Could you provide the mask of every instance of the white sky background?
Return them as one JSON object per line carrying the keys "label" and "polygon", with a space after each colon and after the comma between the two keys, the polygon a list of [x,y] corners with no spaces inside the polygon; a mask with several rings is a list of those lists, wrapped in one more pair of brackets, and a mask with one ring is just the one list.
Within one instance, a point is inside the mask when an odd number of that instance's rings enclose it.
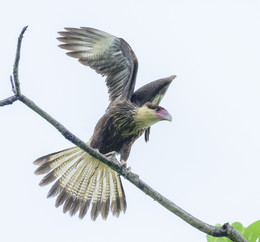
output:
{"label": "white sky background", "polygon": [[[77,27],[84,26],[97,28],[123,38],[131,45],[139,60],[139,69],[136,87],[140,87],[148,82],[174,74],[178,76],[170,87],[161,104],[173,115],[173,123],[162,122],[153,126],[149,144],[145,144],[143,136],[134,145],[128,163],[143,180],[178,205],[196,217],[211,224],[240,221],[246,226],[260,218],[259,206],[260,202],[259,171],[260,153],[259,75],[260,47],[260,1],[225,0],[213,1],[204,0],[146,1],[23,1],[6,1],[0,10],[1,31],[0,50],[0,100],[12,95],[9,79],[12,69],[18,36],[25,25],[29,25],[23,40],[19,73],[22,92],[81,139],[88,140],[96,123],[108,105],[108,97],[104,79],[92,70],[80,64],[74,59],[65,55],[65,51],[57,47],[57,32],[66,27]],[[0,108],[0,121],[1,173],[0,180],[1,198],[0,241],[40,242],[47,241],[79,242],[92,241],[176,241],[181,242],[206,241],[205,234],[190,226],[148,197],[123,178],[128,205],[127,212],[118,219],[111,216],[105,222],[101,218],[92,223],[88,213],[84,220],[62,214],[62,208],[54,208],[55,199],[45,199],[50,186],[42,188],[38,186],[41,177],[35,176],[33,161],[39,157],[72,146],[57,130],[22,103],[17,102],[11,106]]]}

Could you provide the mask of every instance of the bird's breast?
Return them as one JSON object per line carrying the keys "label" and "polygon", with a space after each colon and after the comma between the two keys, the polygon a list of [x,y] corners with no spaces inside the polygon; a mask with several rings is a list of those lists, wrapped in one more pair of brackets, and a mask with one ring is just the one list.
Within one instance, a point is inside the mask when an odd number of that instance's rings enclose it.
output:
{"label": "bird's breast", "polygon": [[120,151],[124,145],[133,143],[143,132],[143,130],[138,130],[135,124],[134,119],[133,110],[124,108],[123,110],[114,108],[106,113],[98,122],[94,131],[93,138],[90,145],[94,148],[99,150],[103,154],[113,151],[120,153]]}

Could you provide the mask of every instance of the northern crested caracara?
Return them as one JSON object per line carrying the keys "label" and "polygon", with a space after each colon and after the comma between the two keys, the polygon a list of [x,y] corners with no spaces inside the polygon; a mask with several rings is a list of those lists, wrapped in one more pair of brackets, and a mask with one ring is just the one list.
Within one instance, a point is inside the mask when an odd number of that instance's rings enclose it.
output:
{"label": "northern crested caracara", "polygon": [[[154,81],[142,87],[134,92],[136,78],[138,66],[138,61],[131,47],[122,39],[102,31],[91,28],[65,28],[65,32],[58,32],[62,36],[57,39],[65,44],[58,45],[64,49],[69,50],[68,55],[77,58],[79,62],[94,69],[97,72],[106,77],[106,82],[108,89],[110,103],[105,113],[98,122],[94,130],[93,135],[87,143],[90,146],[110,158],[115,152],[120,154],[120,160],[124,165],[128,158],[132,146],[136,139],[145,133],[145,141],[149,141],[150,126],[159,121],[164,120],[171,121],[172,117],[164,108],[158,105],[165,94],[171,82],[177,76],[172,76]],[[57,207],[63,205],[63,212],[69,212],[71,216],[79,212],[79,217],[83,218],[92,202],[91,215],[92,220],[96,220],[97,216],[101,213],[102,218],[106,219],[110,209],[113,215],[118,216],[122,210],[125,213],[127,205],[124,191],[119,174],[94,158],[77,147],[68,149],[47,155],[38,159],[33,163],[39,166],[34,174],[46,174],[40,182],[41,186],[46,185],[56,180],[49,192],[47,197],[57,196],[56,203]]]}

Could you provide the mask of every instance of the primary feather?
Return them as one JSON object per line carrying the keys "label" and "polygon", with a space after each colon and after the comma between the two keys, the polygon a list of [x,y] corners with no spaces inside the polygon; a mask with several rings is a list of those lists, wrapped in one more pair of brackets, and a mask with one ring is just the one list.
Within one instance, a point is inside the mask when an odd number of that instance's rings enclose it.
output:
{"label": "primary feather", "polygon": [[107,76],[106,81],[110,98],[112,102],[121,98],[130,98],[134,89],[135,81],[138,65],[137,58],[129,45],[122,39],[116,37],[103,31],[91,28],[86,28],[82,27],[81,29],[69,28],[65,28],[66,32],[64,31],[58,33],[63,37],[59,37],[58,40],[64,43],[59,46],[70,51],[67,54],[72,57],[77,58],[79,62],[94,69],[98,73],[104,76]]}

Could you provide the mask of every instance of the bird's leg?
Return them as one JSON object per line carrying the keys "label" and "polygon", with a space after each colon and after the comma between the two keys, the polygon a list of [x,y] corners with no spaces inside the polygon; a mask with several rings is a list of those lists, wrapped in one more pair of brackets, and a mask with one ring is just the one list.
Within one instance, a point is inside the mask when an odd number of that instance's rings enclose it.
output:
{"label": "bird's leg", "polygon": [[122,166],[123,167],[129,170],[130,171],[131,171],[131,167],[127,167],[127,162],[125,160],[121,159],[120,161]]}
{"label": "bird's leg", "polygon": [[126,160],[128,159],[130,153],[131,147],[130,145],[124,145],[120,151],[120,161],[122,165],[122,167],[129,169],[127,168],[127,164]]}
{"label": "bird's leg", "polygon": [[125,175],[124,176],[125,179],[126,177],[131,171],[131,167],[127,167],[127,162],[124,160],[122,159],[120,160],[121,164],[121,172],[123,168],[126,168],[127,171]]}
{"label": "bird's leg", "polygon": [[135,173],[131,172],[131,167],[127,167],[127,162],[124,160],[122,159],[120,160],[121,164],[121,172],[124,167],[125,169],[126,167],[127,171],[125,175],[123,175],[125,179],[127,176],[130,172],[139,178],[139,175]]}

